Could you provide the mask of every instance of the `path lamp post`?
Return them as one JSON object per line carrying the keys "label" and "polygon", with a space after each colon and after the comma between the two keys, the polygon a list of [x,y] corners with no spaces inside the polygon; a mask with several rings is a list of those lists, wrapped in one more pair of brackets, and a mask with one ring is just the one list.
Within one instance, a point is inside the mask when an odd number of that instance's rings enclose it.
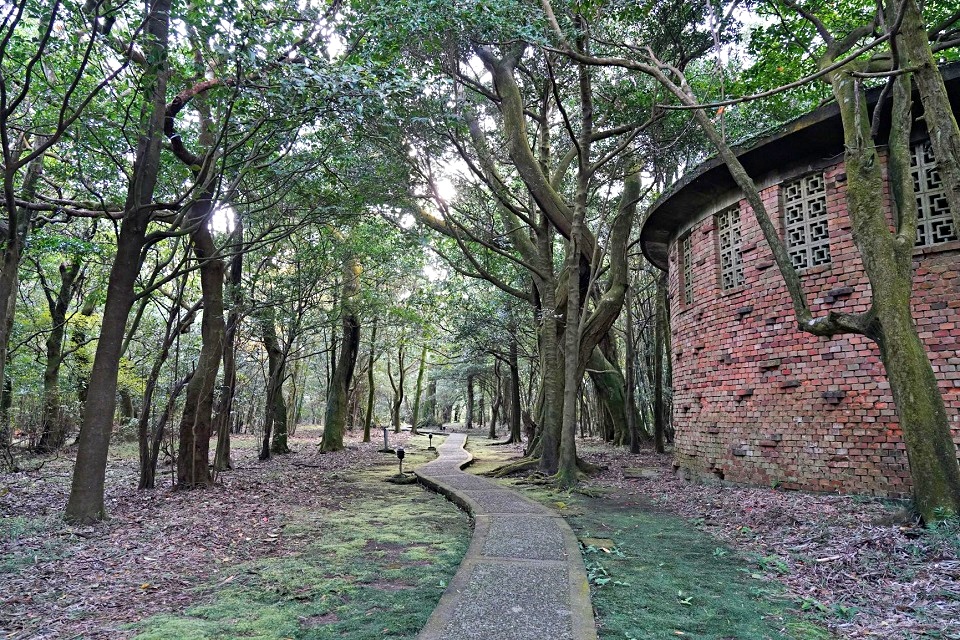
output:
{"label": "path lamp post", "polygon": [[427,450],[431,451],[436,450],[433,446],[432,443],[432,439],[434,434],[432,432],[428,434],[428,441],[429,445]]}
{"label": "path lamp post", "polygon": [[402,447],[398,447],[396,451],[397,458],[399,459],[399,475],[403,476],[403,460],[405,456],[405,452]]}

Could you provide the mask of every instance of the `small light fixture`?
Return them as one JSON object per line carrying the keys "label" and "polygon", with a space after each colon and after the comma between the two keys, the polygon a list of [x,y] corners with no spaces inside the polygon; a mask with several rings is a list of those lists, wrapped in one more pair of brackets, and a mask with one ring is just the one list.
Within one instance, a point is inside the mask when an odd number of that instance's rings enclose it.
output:
{"label": "small light fixture", "polygon": [[433,451],[436,450],[433,446],[432,443],[432,439],[434,434],[432,432],[428,434],[428,441],[429,445],[427,450]]}
{"label": "small light fixture", "polygon": [[399,475],[403,475],[403,460],[405,456],[405,450],[401,447],[397,447],[396,454],[399,460]]}

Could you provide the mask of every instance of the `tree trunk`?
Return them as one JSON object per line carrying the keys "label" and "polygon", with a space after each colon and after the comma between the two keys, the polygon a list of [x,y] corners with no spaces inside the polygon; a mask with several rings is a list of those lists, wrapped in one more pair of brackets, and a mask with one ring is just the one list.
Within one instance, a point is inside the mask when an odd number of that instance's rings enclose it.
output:
{"label": "tree trunk", "polygon": [[230,305],[225,331],[223,358],[223,380],[222,391],[217,409],[217,421],[215,426],[217,433],[217,443],[214,464],[214,468],[217,472],[232,469],[231,450],[231,415],[234,409],[237,387],[237,335],[241,324],[243,305],[242,272],[243,264],[243,252],[241,248],[243,240],[243,224],[238,218],[233,235],[232,249],[236,252],[231,259],[227,277],[227,293]]}
{"label": "tree trunk", "polygon": [[425,343],[422,347],[418,372],[415,389],[415,393],[412,414],[412,428],[411,433],[416,436],[418,432],[422,390],[422,386],[427,360],[427,346]]}
{"label": "tree trunk", "polygon": [[[78,373],[78,378],[76,386],[76,392],[82,410],[85,405],[87,396],[90,371],[90,361],[89,356],[84,345],[87,343],[87,329],[82,322],[72,331],[71,339],[74,365]],[[95,291],[86,297],[77,315],[80,318],[88,318],[92,316],[99,301],[100,291]]]}
{"label": "tree trunk", "polygon": [[387,371],[393,392],[393,397],[391,405],[391,421],[395,433],[399,433],[401,424],[400,415],[404,394],[405,372],[405,345],[402,338],[398,351],[398,370],[396,380],[394,377],[392,371],[391,363],[388,361]]}
{"label": "tree trunk", "polygon": [[933,522],[946,515],[960,513],[960,469],[941,393],[928,356],[913,322],[910,301],[912,293],[912,256],[915,237],[916,211],[909,175],[909,77],[903,78],[894,93],[894,121],[890,136],[889,170],[891,186],[902,216],[896,236],[890,233],[882,201],[875,194],[882,193],[884,180],[881,162],[870,136],[862,87],[845,70],[831,74],[831,83],[840,108],[845,134],[845,167],[848,175],[847,198],[854,240],[861,254],[872,293],[872,306],[864,333],[878,344],[897,409],[909,461],[916,508],[926,521]]}
{"label": "tree trunk", "polygon": [[92,369],[70,493],[64,518],[73,524],[88,523],[105,518],[104,497],[104,478],[115,403],[119,362],[128,314],[134,301],[134,285],[141,266],[141,253],[151,212],[150,208],[159,171],[160,144],[166,105],[167,62],[166,56],[171,0],[154,0],[146,24],[144,46],[150,66],[143,76],[142,81],[149,97],[141,112],[141,133],[117,243],[117,250],[109,279],[100,335]]}
{"label": "tree trunk", "polygon": [[931,50],[927,31],[917,0],[905,0],[903,18],[898,43],[906,55],[907,63],[902,65],[915,68],[914,81],[919,92],[930,142],[952,216],[954,234],[960,237],[960,131],[936,60]]}
{"label": "tree trunk", "polygon": [[272,389],[272,402],[268,410],[272,412],[272,421],[273,429],[272,436],[270,440],[270,453],[275,454],[281,454],[291,453],[288,445],[289,427],[289,416],[288,405],[285,399],[281,382]]}
{"label": "tree trunk", "polygon": [[[159,442],[163,435],[161,427],[150,428],[150,419],[155,391],[164,365],[168,358],[170,350],[179,335],[185,331],[193,321],[200,307],[200,303],[196,304],[179,320],[184,283],[182,280],[181,286],[172,304],[167,320],[164,340],[146,381],[138,424],[138,437],[140,470],[139,489],[153,489],[155,484],[156,454],[151,454],[151,450],[158,451]],[[186,386],[189,380],[185,380],[182,386]]]}
{"label": "tree trunk", "polygon": [[666,273],[661,273],[657,280],[655,322],[655,333],[653,361],[654,387],[654,434],[655,448],[658,453],[665,453],[665,437],[667,414],[665,408],[664,369],[663,362],[665,351],[666,333],[669,329],[666,318],[667,308],[667,282]]}
{"label": "tree trunk", "polygon": [[180,421],[177,466],[177,486],[181,489],[206,486],[213,482],[209,467],[209,446],[213,431],[213,413],[214,395],[221,360],[223,356],[226,327],[224,315],[223,290],[225,265],[218,255],[209,223],[213,210],[212,184],[205,187],[201,196],[191,206],[184,223],[190,228],[191,248],[198,262],[202,297],[201,348],[193,377],[187,386],[183,413]]}
{"label": "tree trunk", "polygon": [[40,439],[36,449],[41,452],[51,452],[64,445],[68,426],[62,411],[60,400],[59,378],[63,357],[63,345],[66,332],[67,314],[70,302],[76,290],[77,281],[81,268],[81,260],[75,256],[70,264],[60,264],[60,283],[55,296],[48,293],[48,305],[51,318],[51,330],[46,341],[46,361],[43,380],[44,386],[44,405]]}
{"label": "tree trunk", "polygon": [[466,429],[473,429],[475,402],[475,396],[474,381],[475,377],[472,373],[467,376],[466,384],[467,386],[466,393],[467,397],[466,416]]}
{"label": "tree trunk", "polygon": [[490,428],[488,434],[488,438],[492,440],[497,438],[497,424],[501,407],[503,403],[502,385],[502,381],[500,373],[500,362],[498,359],[494,366],[494,387],[495,393],[493,403],[491,410]]}
{"label": "tree trunk", "polygon": [[[8,380],[8,374],[6,370],[10,338],[12,334],[19,288],[19,272],[23,251],[33,218],[32,212],[9,204],[13,202],[13,175],[4,171],[5,189],[10,191],[7,199],[8,221],[0,268],[0,379],[3,383],[0,388],[4,388]],[[45,154],[41,154],[27,165],[22,185],[20,196],[27,201],[34,201],[37,186],[42,174]],[[0,421],[0,446],[9,449],[12,438],[8,413],[4,420]],[[12,401],[7,392],[3,392],[3,403]],[[37,136],[36,141],[41,144],[45,141],[42,136]]]}
{"label": "tree trunk", "polygon": [[628,444],[629,428],[627,421],[626,386],[624,378],[617,365],[610,361],[598,346],[593,351],[588,362],[588,370],[590,377],[594,384],[602,409],[599,413],[600,424],[603,425],[603,434],[606,440],[611,441],[617,446]]}
{"label": "tree trunk", "polygon": [[640,439],[636,393],[636,355],[633,308],[633,287],[629,286],[625,295],[625,382],[627,425],[629,433],[629,442],[630,452],[634,454],[640,453]]}
{"label": "tree trunk", "polygon": [[522,410],[520,396],[520,388],[521,382],[519,373],[518,352],[518,339],[516,333],[516,327],[513,327],[510,338],[509,353],[510,385],[510,443],[521,442],[521,414]]}
{"label": "tree trunk", "polygon": [[375,352],[377,328],[377,317],[375,316],[373,320],[370,342],[370,348],[368,357],[367,376],[367,388],[366,410],[364,421],[363,443],[369,443],[371,440],[371,426],[373,419],[375,391],[374,382],[374,372]]}
{"label": "tree trunk", "polygon": [[[283,383],[285,376],[285,354],[280,345],[277,333],[275,311],[274,307],[268,307],[262,311],[258,319],[260,325],[262,341],[267,355],[268,365],[266,388],[266,401],[264,407],[264,422],[263,439],[259,457],[260,460],[268,460],[274,450],[271,444],[275,425],[282,425],[284,433],[280,438],[285,446],[286,422],[286,407],[283,401]],[[278,403],[277,395],[281,396]]]}
{"label": "tree trunk", "polygon": [[428,426],[435,426],[438,424],[437,413],[437,380],[432,377],[428,379],[426,403],[424,410],[425,419]]}
{"label": "tree trunk", "polygon": [[193,377],[193,371],[177,382],[167,399],[167,403],[153,432],[152,443],[146,457],[141,459],[141,474],[138,488],[142,490],[155,488],[156,471],[160,452],[167,425],[176,407],[177,398]]}
{"label": "tree trunk", "polygon": [[[564,373],[559,352],[558,321],[555,313],[556,305],[556,284],[551,278],[540,287],[542,306],[542,316],[539,334],[541,354],[541,371],[542,399],[540,432],[538,447],[540,451],[539,471],[546,475],[555,475],[558,469],[562,422]],[[544,262],[542,266],[545,273],[552,273],[552,266]],[[546,242],[547,238],[538,238],[538,245]],[[549,251],[541,249],[541,255],[550,255]]]}
{"label": "tree trunk", "polygon": [[575,441],[577,428],[578,400],[582,375],[579,370],[580,322],[580,287],[579,278],[575,277],[579,263],[578,239],[581,216],[576,214],[573,225],[572,238],[568,245],[568,282],[566,312],[566,327],[564,333],[564,392],[560,452],[556,477],[558,485],[562,488],[569,488],[577,483],[577,473]]}
{"label": "tree trunk", "polygon": [[356,258],[352,257],[345,262],[342,292],[341,330],[342,334],[339,356],[329,383],[326,415],[321,443],[321,452],[338,451],[342,449],[348,409],[348,393],[353,377],[360,344],[360,324],[354,308],[354,300],[360,289],[360,266]]}

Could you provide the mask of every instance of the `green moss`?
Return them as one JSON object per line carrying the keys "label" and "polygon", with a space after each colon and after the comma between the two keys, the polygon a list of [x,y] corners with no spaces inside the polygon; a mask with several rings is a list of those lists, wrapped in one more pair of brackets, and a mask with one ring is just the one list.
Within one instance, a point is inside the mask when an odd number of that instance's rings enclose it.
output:
{"label": "green moss", "polygon": [[757,560],[751,562],[679,518],[619,502],[612,496],[594,497],[561,493],[542,488],[520,487],[533,497],[554,506],[559,502],[567,506],[561,511],[580,538],[591,537],[612,539],[616,546],[611,549],[585,547],[583,551],[601,638],[618,639],[664,637],[668,636],[743,640],[785,638],[817,640],[830,637],[826,631],[809,623],[796,620],[788,609],[789,604],[781,595],[782,591],[774,581],[758,573]]}
{"label": "green moss", "polygon": [[[255,638],[270,640],[285,638],[357,640],[373,638],[413,638],[422,628],[463,557],[470,538],[469,519],[447,501],[416,486],[396,486],[381,481],[396,470],[386,464],[377,470],[338,480],[341,488],[348,484],[350,496],[337,511],[296,512],[282,535],[311,539],[297,556],[265,559],[228,568],[225,572],[236,577],[227,584],[201,595],[199,603],[181,616],[155,616],[137,625],[140,640]],[[427,461],[429,456],[414,453],[413,460]]]}
{"label": "green moss", "polygon": [[26,535],[30,535],[38,533],[46,529],[51,525],[52,517],[40,517],[10,516],[8,517],[0,517],[0,540],[5,541],[13,542]]}
{"label": "green moss", "polygon": [[[514,483],[514,488],[560,512],[580,538],[612,539],[613,547],[586,545],[583,550],[601,640],[621,640],[676,637],[680,638],[758,640],[786,638],[797,640],[826,640],[832,637],[827,630],[797,616],[773,577],[784,567],[765,558],[746,558],[684,520],[650,507],[636,507],[636,498],[602,488],[581,493],[561,492],[548,486]],[[474,439],[473,452],[483,461],[495,456],[497,466],[505,461],[500,451]]]}

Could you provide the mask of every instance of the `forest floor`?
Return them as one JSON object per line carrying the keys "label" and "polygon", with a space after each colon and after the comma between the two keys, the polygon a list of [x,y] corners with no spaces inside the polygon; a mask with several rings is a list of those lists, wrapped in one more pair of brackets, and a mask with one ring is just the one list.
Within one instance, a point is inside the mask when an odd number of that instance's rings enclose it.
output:
{"label": "forest floor", "polygon": [[[610,447],[595,439],[579,445],[580,456],[606,469],[585,481],[582,492],[559,494],[515,478],[516,487],[561,507],[577,534],[606,540],[606,547],[589,549],[584,558],[602,583],[592,585],[602,637],[629,638],[631,625],[657,607],[638,588],[645,578],[637,573],[637,544],[669,565],[688,561],[686,552],[702,542],[671,529],[656,530],[640,514],[658,516],[663,521],[678,520],[688,532],[696,531],[716,541],[711,557],[694,557],[687,572],[707,581],[713,577],[708,566],[716,557],[739,565],[739,571],[776,587],[794,620],[784,619],[784,635],[791,638],[960,638],[960,523],[956,519],[934,529],[920,527],[902,503],[870,498],[687,482],[672,471],[672,457],[645,449],[639,456]],[[697,598],[677,595],[675,601],[692,608],[698,606]],[[683,620],[663,619],[681,635]],[[714,636],[701,630],[688,635],[699,638]],[[605,635],[603,625],[619,632]],[[618,588],[616,582],[629,583],[631,588]],[[659,538],[651,548],[645,538]]]}
{"label": "forest floor", "polygon": [[[350,640],[414,636],[426,621],[465,552],[470,536],[469,518],[448,501],[415,485],[394,485],[383,481],[397,472],[397,458],[377,452],[383,441],[361,444],[357,433],[349,434],[345,451],[322,455],[318,451],[320,429],[301,427],[290,441],[294,453],[259,462],[252,436],[234,436],[234,470],[221,474],[217,485],[207,490],[170,491],[169,467],[159,470],[157,491],[137,491],[136,447],[121,445],[112,448],[107,478],[107,522],[87,527],[67,527],[60,517],[70,487],[71,455],[47,461],[39,471],[0,475],[0,638],[133,638],[179,640],[246,637],[277,638],[305,637]],[[406,470],[433,458],[425,438],[391,433],[391,445],[407,447]],[[21,467],[38,466],[40,459],[20,460]]]}
{"label": "forest floor", "polygon": [[[414,637],[431,612],[464,553],[470,537],[470,520],[450,503],[414,485],[393,485],[382,481],[396,473],[396,459],[350,437],[346,451],[324,455],[317,453],[319,430],[302,426],[290,443],[296,453],[259,463],[252,436],[235,439],[235,470],[223,474],[209,491],[170,491],[169,468],[162,469],[156,491],[137,492],[135,446],[114,446],[108,469],[108,521],[92,527],[69,527],[59,518],[69,489],[72,454],[47,460],[39,470],[0,475],[0,638],[84,638],[203,639],[240,637],[373,639]],[[960,528],[955,524],[935,530],[918,527],[898,504],[865,498],[687,483],[672,473],[670,457],[645,451],[637,457],[589,439],[580,446],[583,457],[607,468],[585,482],[583,492],[561,493],[516,478],[503,481],[560,510],[582,538],[601,638],[691,637],[702,638],[960,638]],[[470,472],[481,473],[520,455],[518,446],[491,447],[477,430],[469,447],[480,457]],[[407,447],[407,469],[432,458],[424,438],[402,433],[390,442]],[[24,459],[21,467],[37,467],[43,459]]]}

